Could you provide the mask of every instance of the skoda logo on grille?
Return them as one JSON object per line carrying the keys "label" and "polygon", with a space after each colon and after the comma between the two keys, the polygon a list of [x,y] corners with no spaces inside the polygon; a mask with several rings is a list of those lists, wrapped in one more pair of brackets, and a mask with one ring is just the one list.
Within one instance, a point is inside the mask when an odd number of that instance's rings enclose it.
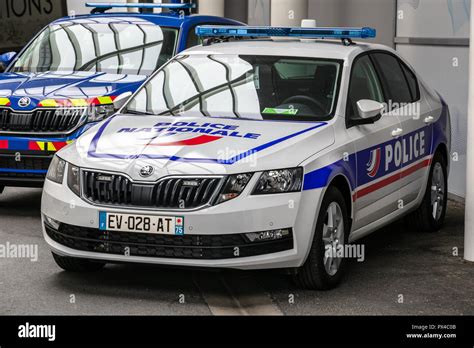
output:
{"label": "skoda logo on grille", "polygon": [[150,166],[146,166],[142,168],[141,168],[140,172],[140,176],[144,177],[148,177],[152,175],[154,172],[154,167]]}
{"label": "skoda logo on grille", "polygon": [[25,108],[23,107],[28,107],[31,103],[31,99],[28,97],[23,97],[19,100],[18,104],[19,106]]}

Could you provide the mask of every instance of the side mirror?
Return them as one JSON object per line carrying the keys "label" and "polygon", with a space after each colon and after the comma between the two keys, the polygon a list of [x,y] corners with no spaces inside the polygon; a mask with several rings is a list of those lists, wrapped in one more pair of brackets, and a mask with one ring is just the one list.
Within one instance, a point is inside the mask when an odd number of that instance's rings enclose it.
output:
{"label": "side mirror", "polygon": [[377,102],[378,101],[368,100],[364,99],[357,102],[357,104],[359,115],[362,119],[368,119],[380,116],[385,107],[384,104]]}
{"label": "side mirror", "polygon": [[10,52],[0,55],[0,71],[3,72],[10,64],[13,61],[17,54],[16,52]]}
{"label": "side mirror", "polygon": [[115,111],[117,111],[121,109],[127,102],[132,95],[132,92],[127,92],[120,95],[115,99],[113,103]]}
{"label": "side mirror", "polygon": [[359,118],[352,118],[349,122],[351,126],[373,124],[381,118],[382,113],[385,108],[385,105],[376,101],[363,99],[358,101],[357,104]]}

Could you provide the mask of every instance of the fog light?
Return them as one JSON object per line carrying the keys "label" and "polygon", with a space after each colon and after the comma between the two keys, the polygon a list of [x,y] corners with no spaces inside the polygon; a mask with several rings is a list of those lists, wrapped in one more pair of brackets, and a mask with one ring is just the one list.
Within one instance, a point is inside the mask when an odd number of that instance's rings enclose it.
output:
{"label": "fog light", "polygon": [[277,240],[282,239],[290,235],[290,230],[288,229],[279,229],[277,230],[272,230],[268,231],[251,233],[247,233],[246,236],[249,240],[251,242],[261,242],[266,241]]}
{"label": "fog light", "polygon": [[44,214],[44,219],[45,223],[51,227],[56,230],[59,230],[61,223],[58,221],[52,218],[45,215]]}

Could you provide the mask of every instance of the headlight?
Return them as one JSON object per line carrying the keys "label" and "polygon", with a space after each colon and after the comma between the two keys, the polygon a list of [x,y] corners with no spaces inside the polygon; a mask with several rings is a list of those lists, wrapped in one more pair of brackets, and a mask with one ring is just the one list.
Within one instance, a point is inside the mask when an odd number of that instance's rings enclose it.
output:
{"label": "headlight", "polygon": [[73,164],[69,164],[68,167],[68,178],[67,180],[68,186],[76,195],[80,196],[80,168],[72,165]]}
{"label": "headlight", "polygon": [[273,170],[264,172],[261,176],[257,183],[255,188],[252,194],[256,195],[263,194],[272,194],[283,193],[296,192],[301,191],[302,186],[303,168],[292,168],[294,169]]}
{"label": "headlight", "polygon": [[245,174],[232,175],[228,177],[225,183],[223,188],[220,193],[218,198],[217,203],[218,204],[228,201],[237,197],[241,194],[247,185],[253,175],[249,173]]}
{"label": "headlight", "polygon": [[65,171],[66,165],[66,161],[63,160],[57,156],[54,156],[47,173],[47,179],[59,184],[62,184],[63,182]]}
{"label": "headlight", "polygon": [[92,106],[90,110],[90,114],[88,116],[87,122],[98,122],[103,120],[109,117],[115,113],[115,109],[114,104],[107,104],[105,105],[98,105]]}

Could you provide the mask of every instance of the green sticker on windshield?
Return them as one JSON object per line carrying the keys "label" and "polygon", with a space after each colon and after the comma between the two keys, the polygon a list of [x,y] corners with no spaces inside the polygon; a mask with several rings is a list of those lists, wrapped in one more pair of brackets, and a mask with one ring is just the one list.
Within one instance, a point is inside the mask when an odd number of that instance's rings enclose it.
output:
{"label": "green sticker on windshield", "polygon": [[269,108],[265,108],[262,113],[265,114],[269,114],[288,115],[293,116],[297,115],[299,110],[297,109],[287,109]]}

